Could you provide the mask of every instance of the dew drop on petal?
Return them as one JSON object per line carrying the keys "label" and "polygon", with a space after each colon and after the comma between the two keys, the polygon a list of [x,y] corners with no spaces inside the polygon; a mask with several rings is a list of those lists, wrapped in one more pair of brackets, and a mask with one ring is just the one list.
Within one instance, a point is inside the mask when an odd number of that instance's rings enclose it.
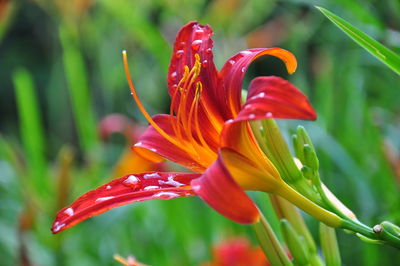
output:
{"label": "dew drop on petal", "polygon": [[164,184],[176,187],[180,187],[185,185],[173,179],[174,176],[168,176],[168,181],[160,180],[158,181],[160,185],[163,185]]}
{"label": "dew drop on petal", "polygon": [[181,58],[184,52],[183,50],[177,50],[175,54],[176,58]]}
{"label": "dew drop on petal", "polygon": [[69,216],[72,216],[74,214],[74,210],[72,208],[68,208],[63,212]]}
{"label": "dew drop on petal", "polygon": [[137,147],[142,145],[144,143],[140,142],[138,142],[135,144],[133,145]]}
{"label": "dew drop on petal", "polygon": [[250,51],[244,50],[246,51],[241,51],[240,54],[244,56],[252,54],[252,52]]}
{"label": "dew drop on petal", "polygon": [[202,62],[202,66],[205,68],[207,66],[208,62],[208,60],[205,60]]}
{"label": "dew drop on petal", "polygon": [[62,224],[61,225],[58,221],[54,223],[53,228],[53,232],[55,232],[55,233],[61,230],[65,225],[64,223]]}
{"label": "dew drop on petal", "polygon": [[232,65],[236,63],[234,62],[236,61],[232,60],[227,61]]}
{"label": "dew drop on petal", "polygon": [[145,179],[160,178],[162,177],[157,173],[152,173],[150,174],[144,174],[143,177]]}
{"label": "dew drop on petal", "polygon": [[150,148],[151,151],[156,152],[157,152],[157,149],[153,148]]}
{"label": "dew drop on petal", "polygon": [[130,175],[125,181],[124,179],[124,183],[136,185],[137,184],[140,182],[140,179],[134,175]]}
{"label": "dew drop on petal", "polygon": [[108,190],[112,188],[110,185],[107,185],[106,188]]}
{"label": "dew drop on petal", "polygon": [[258,94],[255,96],[259,98],[264,98],[266,94],[264,93],[266,92],[262,92]]}
{"label": "dew drop on petal", "polygon": [[154,194],[153,198],[154,197],[162,199],[172,199],[178,197],[179,197],[179,195],[175,193],[171,192],[161,192]]}
{"label": "dew drop on petal", "polygon": [[203,41],[201,40],[195,40],[194,42],[193,40],[191,47],[192,45],[192,49],[195,51],[198,51],[200,47],[200,45],[201,45]]}
{"label": "dew drop on petal", "polygon": [[204,30],[200,28],[199,28],[195,30],[195,33],[204,33]]}
{"label": "dew drop on petal", "polygon": [[101,197],[96,199],[95,202],[102,202],[107,200],[115,198],[113,197],[115,196],[110,196],[108,197]]}
{"label": "dew drop on petal", "polygon": [[233,122],[235,120],[232,119],[227,120],[225,123],[229,123],[228,124]]}
{"label": "dew drop on petal", "polygon": [[241,72],[244,73],[246,69],[245,67],[242,67]]}
{"label": "dew drop on petal", "polygon": [[144,187],[144,190],[148,191],[149,190],[153,190],[161,188],[158,186],[146,186],[148,187]]}
{"label": "dew drop on petal", "polygon": [[176,72],[172,72],[170,75],[170,76],[172,80],[176,80],[177,78],[177,72],[175,71]]}
{"label": "dew drop on petal", "polygon": [[201,189],[201,185],[193,185],[192,188],[193,192],[194,190],[195,192],[200,190]]}
{"label": "dew drop on petal", "polygon": [[248,118],[249,116],[249,119],[255,119],[256,115],[254,114],[249,114]]}
{"label": "dew drop on petal", "polygon": [[210,54],[212,52],[212,48],[207,48],[206,51],[206,53]]}
{"label": "dew drop on petal", "polygon": [[266,115],[264,116],[268,117],[272,117],[274,115],[270,112],[268,112],[264,114]]}

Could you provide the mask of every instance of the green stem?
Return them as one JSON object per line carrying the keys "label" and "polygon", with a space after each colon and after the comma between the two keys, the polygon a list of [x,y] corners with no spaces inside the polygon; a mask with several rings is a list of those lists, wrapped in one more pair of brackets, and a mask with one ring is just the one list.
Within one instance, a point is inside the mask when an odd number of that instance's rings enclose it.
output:
{"label": "green stem", "polygon": [[271,264],[275,266],[293,266],[293,265],[276,236],[271,227],[261,212],[260,213],[260,219],[257,223],[253,224],[253,227],[260,245],[263,251]]}
{"label": "green stem", "polygon": [[320,223],[319,232],[320,230],[320,235],[321,245],[327,266],[340,266],[341,264],[341,259],[337,241],[335,229],[332,228],[327,226],[322,223]]}
{"label": "green stem", "polygon": [[371,228],[365,225],[359,221],[357,220],[352,219],[348,219],[343,222],[342,228],[346,229],[362,234],[362,235],[374,240],[381,240],[394,247],[400,249],[400,238],[398,238],[392,235],[384,230],[377,232],[376,232]]}

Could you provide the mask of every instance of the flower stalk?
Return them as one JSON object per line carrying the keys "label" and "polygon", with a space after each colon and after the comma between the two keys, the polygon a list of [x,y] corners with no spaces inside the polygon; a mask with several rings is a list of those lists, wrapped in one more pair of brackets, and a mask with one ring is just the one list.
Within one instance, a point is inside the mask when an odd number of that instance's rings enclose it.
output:
{"label": "flower stalk", "polygon": [[320,223],[319,229],[320,235],[321,245],[325,259],[326,265],[329,266],[338,266],[342,265],[341,263],[341,259],[337,241],[336,236],[335,229],[331,228],[327,226],[322,223]]}
{"label": "flower stalk", "polygon": [[284,249],[277,238],[270,225],[263,215],[261,213],[259,221],[253,224],[253,227],[259,243],[265,254],[272,265],[277,266],[293,266],[292,262],[287,255]]}

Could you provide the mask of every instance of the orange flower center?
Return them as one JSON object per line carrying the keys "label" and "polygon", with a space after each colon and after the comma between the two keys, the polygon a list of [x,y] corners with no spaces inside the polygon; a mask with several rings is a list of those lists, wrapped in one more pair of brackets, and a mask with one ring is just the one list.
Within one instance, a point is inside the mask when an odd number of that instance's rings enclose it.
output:
{"label": "orange flower center", "polygon": [[[157,124],[151,117],[145,109],[138,96],[129,73],[126,51],[123,51],[124,66],[132,95],[140,110],[148,122],[153,126],[155,130],[167,140],[174,144],[178,147],[185,150],[191,158],[206,168],[217,158],[216,152],[209,146],[200,130],[199,119],[199,104],[201,100],[202,84],[198,79],[201,69],[200,55],[195,54],[195,62],[191,69],[186,65],[184,68],[184,74],[177,86],[177,88],[173,94],[171,101],[170,112],[172,118],[175,114],[175,119],[170,120],[174,132],[174,136],[168,134],[161,128]],[[176,110],[173,109],[176,104]]]}

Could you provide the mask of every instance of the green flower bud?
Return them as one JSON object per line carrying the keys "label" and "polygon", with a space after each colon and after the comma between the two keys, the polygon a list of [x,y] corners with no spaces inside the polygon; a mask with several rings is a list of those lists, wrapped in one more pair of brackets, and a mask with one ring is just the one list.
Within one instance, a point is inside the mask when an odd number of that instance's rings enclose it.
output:
{"label": "green flower bud", "polygon": [[317,171],[318,171],[319,167],[319,161],[314,149],[310,144],[305,144],[303,148],[304,156],[304,164],[310,167],[312,170]]}
{"label": "green flower bud", "polygon": [[299,236],[294,229],[290,223],[286,219],[282,219],[281,222],[281,227],[283,235],[285,239],[285,241],[293,257],[296,265],[309,265],[309,261],[310,255],[306,248],[305,249],[306,246],[304,238]]}

